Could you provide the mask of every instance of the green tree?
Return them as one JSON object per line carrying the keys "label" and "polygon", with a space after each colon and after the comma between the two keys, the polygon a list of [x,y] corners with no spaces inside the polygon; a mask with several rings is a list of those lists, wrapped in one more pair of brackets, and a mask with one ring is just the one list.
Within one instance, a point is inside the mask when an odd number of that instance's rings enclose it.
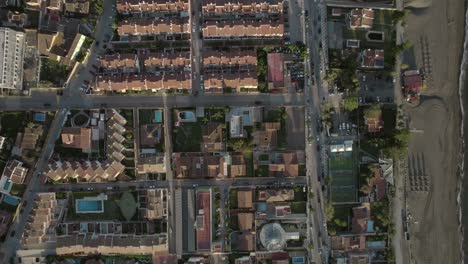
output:
{"label": "green tree", "polygon": [[343,105],[344,109],[348,111],[352,111],[358,108],[359,107],[358,98],[357,96],[353,95],[352,95],[344,98]]}
{"label": "green tree", "polygon": [[334,215],[334,208],[331,202],[328,202],[325,207],[325,213],[326,219],[333,219]]}

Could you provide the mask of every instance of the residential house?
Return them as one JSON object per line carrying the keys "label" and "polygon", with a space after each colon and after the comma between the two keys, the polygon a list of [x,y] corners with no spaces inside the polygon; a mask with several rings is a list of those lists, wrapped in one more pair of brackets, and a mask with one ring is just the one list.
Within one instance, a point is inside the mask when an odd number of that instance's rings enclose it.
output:
{"label": "residential house", "polygon": [[244,50],[237,48],[232,48],[227,50],[208,50],[203,53],[203,65],[206,67],[240,67],[245,68],[249,66],[257,66],[257,54],[256,49]]}
{"label": "residential house", "polygon": [[145,1],[139,0],[135,1],[125,0],[118,0],[116,4],[118,13],[127,14],[134,14],[152,13],[157,12],[163,14],[178,12],[188,12],[189,8],[189,0],[166,0],[158,1],[160,0]]}
{"label": "residential house", "polygon": [[235,264],[253,264],[254,262],[250,256],[242,256],[242,257],[235,259]]}
{"label": "residential house", "polygon": [[144,211],[145,218],[150,221],[153,220],[166,218],[168,213],[167,208],[168,204],[167,203],[167,189],[151,189],[146,191],[146,207]]}
{"label": "residential house", "polygon": [[201,151],[204,152],[217,152],[224,151],[225,149],[224,137],[223,132],[223,124],[219,123],[214,123],[210,122],[202,127],[202,136]]}
{"label": "residential house", "polygon": [[358,234],[373,233],[374,231],[374,223],[371,219],[371,214],[370,203],[363,203],[361,206],[353,208],[353,213],[351,231],[354,234]]}
{"label": "residential house", "polygon": [[150,72],[157,72],[168,69],[169,70],[173,70],[179,68],[190,68],[191,64],[190,57],[190,53],[186,52],[176,52],[172,53],[162,52],[148,52],[141,55],[144,61],[145,69]]}
{"label": "residential house", "polygon": [[63,127],[61,137],[62,141],[62,145],[65,147],[73,148],[77,149],[81,149],[83,153],[92,153],[91,144],[91,128],[67,127]]}
{"label": "residential house", "polygon": [[242,154],[232,153],[234,154],[214,155],[211,153],[174,153],[175,174],[177,178],[203,178],[226,177],[231,177],[246,176],[246,171],[245,160]]}
{"label": "residential house", "polygon": [[384,50],[370,49],[366,49],[362,51],[361,51],[360,55],[361,65],[359,65],[363,68],[372,69],[383,69],[385,65],[384,56]]}
{"label": "residential house", "polygon": [[58,207],[56,198],[55,193],[37,193],[35,201],[35,205],[30,217],[28,219],[28,223],[27,223],[22,236],[22,245],[25,247],[29,247],[38,246],[51,240],[52,237],[55,233],[55,226],[57,223],[56,217],[58,216],[56,213],[59,208]]}
{"label": "residential house", "polygon": [[146,156],[138,158],[137,165],[136,164],[137,173],[139,174],[156,173],[166,173],[166,169],[165,160],[164,156],[159,156],[155,155],[157,156]]}
{"label": "residential house", "polygon": [[237,206],[238,208],[247,209],[252,209],[253,207],[253,191],[251,190],[238,190],[237,193]]}
{"label": "residential house", "polygon": [[31,10],[35,10],[39,11],[44,4],[44,8],[45,6],[45,1],[41,0],[25,0],[26,8]]}
{"label": "residential house", "polygon": [[169,34],[169,35],[190,33],[190,28],[189,21],[188,17],[184,18],[168,18],[146,19],[133,19],[125,20],[119,23],[117,29],[119,36],[137,36],[160,35],[164,35]]}
{"label": "residential house", "polygon": [[260,190],[258,193],[258,200],[260,201],[264,201],[269,203],[290,201],[294,200],[294,190],[290,189],[280,189],[276,190],[270,189],[266,189],[264,190]]}
{"label": "residential house", "polygon": [[268,123],[263,123],[263,128],[262,130],[258,130],[253,133],[253,136],[254,148],[261,150],[273,150],[277,148],[278,142],[278,132],[281,128],[281,124],[278,122],[266,122]]}
{"label": "residential house", "polygon": [[205,0],[203,2],[202,11],[205,16],[222,15],[228,14],[231,15],[254,14],[258,13],[265,14],[276,14],[280,15],[283,11],[283,1],[277,0],[272,1],[268,0],[236,0],[232,1],[214,0]]}
{"label": "residential house", "polygon": [[253,229],[254,218],[254,214],[252,213],[239,213],[237,214],[239,230],[242,231],[248,231]]}
{"label": "residential house", "polygon": [[90,8],[90,1],[88,0],[64,0],[64,11],[70,13],[80,14],[85,15],[89,14]]}
{"label": "residential house", "polygon": [[128,91],[150,91],[155,92],[163,90],[190,89],[191,85],[191,80],[190,73],[182,73],[169,73],[161,75],[135,75],[123,76],[107,77],[99,76],[96,85],[96,91],[112,91],[121,93],[125,93]]}
{"label": "residential house", "polygon": [[242,138],[248,136],[244,128],[246,126],[253,126],[255,122],[260,122],[262,119],[262,113],[261,108],[251,107],[233,107],[226,115],[225,121],[230,123],[230,138]]}
{"label": "residential house", "polygon": [[366,201],[370,202],[379,201],[385,198],[387,193],[387,182],[383,177],[383,172],[381,168],[382,167],[375,165],[373,169],[374,176],[370,179],[368,185],[364,187],[366,188],[361,188],[361,191],[367,195],[366,197],[360,197],[366,199],[364,200],[361,199],[363,202]]}
{"label": "residential house", "polygon": [[118,176],[125,171],[125,166],[119,162],[111,160],[101,162],[97,161],[75,161],[71,162],[65,161],[54,161],[48,164],[48,168],[44,172],[47,177],[54,181],[58,181],[72,179],[76,179],[81,182],[98,182],[115,181]]}
{"label": "residential house", "polygon": [[262,19],[258,20],[208,20],[203,23],[203,37],[206,39],[233,38],[249,38],[282,37],[284,34],[284,23],[283,19],[275,20]]}
{"label": "residential house", "polygon": [[5,26],[13,27],[18,28],[23,28],[27,25],[28,19],[26,18],[28,18],[27,14],[23,13],[20,13],[16,11],[8,11],[7,16],[7,21],[3,22]]}
{"label": "residential house", "polygon": [[305,171],[301,171],[301,166],[305,167],[305,155],[303,151],[292,151],[290,152],[280,152],[271,154],[273,158],[268,166],[269,174],[270,177],[293,177],[304,176]]}
{"label": "residential house", "polygon": [[72,37],[66,37],[63,32],[58,32],[54,33],[38,33],[38,49],[40,54],[58,62],[65,65],[72,65],[82,46],[86,38],[83,34],[77,33]]}
{"label": "residential house", "polygon": [[161,124],[144,124],[146,125],[141,125],[140,130],[140,146],[143,148],[153,148],[162,143],[163,135],[163,125]]}
{"label": "residential house", "polygon": [[376,133],[380,132],[383,128],[384,124],[382,116],[382,110],[379,108],[369,108],[364,111],[365,124],[367,125],[367,131],[370,133]]}
{"label": "residential house", "polygon": [[342,235],[330,236],[331,243],[332,255],[335,257],[351,251],[359,251],[366,250],[366,236],[364,235],[349,235],[346,234]]}
{"label": "residential house", "polygon": [[102,69],[104,73],[114,74],[121,73],[137,73],[140,71],[139,60],[137,55],[129,53],[125,53],[121,54],[116,52],[115,54],[105,55],[103,57],[99,62]]}
{"label": "residential house", "polygon": [[355,29],[368,29],[372,28],[375,14],[374,15],[374,10],[370,9],[362,8],[354,8],[356,9],[352,9],[348,16],[349,23],[349,27],[354,30]]}
{"label": "residential house", "polygon": [[5,194],[9,194],[14,183],[15,184],[23,184],[28,171],[28,169],[24,167],[22,162],[17,160],[11,160],[6,163],[6,164],[1,176],[0,181],[0,192]]}
{"label": "residential house", "polygon": [[250,252],[255,251],[255,234],[253,233],[243,233],[239,235],[237,241],[237,250],[241,252]]}
{"label": "residential house", "polygon": [[249,91],[253,91],[257,90],[258,82],[256,68],[253,68],[248,71],[240,71],[239,69],[232,71],[224,71],[221,73],[207,73],[204,82],[204,87],[207,92],[219,93],[224,91],[224,89],[232,89],[238,92]]}

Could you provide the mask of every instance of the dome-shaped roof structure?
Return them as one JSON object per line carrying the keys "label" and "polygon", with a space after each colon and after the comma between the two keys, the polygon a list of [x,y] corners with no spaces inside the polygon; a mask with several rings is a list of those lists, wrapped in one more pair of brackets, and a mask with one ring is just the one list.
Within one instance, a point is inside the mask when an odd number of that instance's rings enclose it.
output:
{"label": "dome-shaped roof structure", "polygon": [[260,239],[261,243],[267,250],[272,251],[277,250],[281,250],[284,246],[286,242],[286,234],[284,230],[280,224],[278,223],[271,223],[263,226],[261,231],[260,234]]}

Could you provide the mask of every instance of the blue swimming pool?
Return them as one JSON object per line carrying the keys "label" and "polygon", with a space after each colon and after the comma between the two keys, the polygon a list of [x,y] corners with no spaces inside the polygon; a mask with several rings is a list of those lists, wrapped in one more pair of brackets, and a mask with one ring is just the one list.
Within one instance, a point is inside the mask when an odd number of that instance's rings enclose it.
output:
{"label": "blue swimming pool", "polygon": [[84,212],[82,213],[88,212],[92,213],[93,212],[100,213],[98,212],[103,212],[103,202],[100,200],[77,200],[76,203],[77,209],[77,213]]}
{"label": "blue swimming pool", "polygon": [[9,187],[11,184],[10,180],[7,180],[4,185],[3,188],[5,190],[9,190]]}
{"label": "blue swimming pool", "polygon": [[20,199],[9,195],[5,195],[4,199],[3,201],[8,204],[15,206],[16,206],[20,203]]}
{"label": "blue swimming pool", "polygon": [[305,263],[305,257],[301,256],[296,256],[298,257],[293,257],[292,260],[293,264],[296,264]]}
{"label": "blue swimming pool", "polygon": [[46,116],[45,113],[35,113],[34,116],[34,121],[44,122],[46,120]]}
{"label": "blue swimming pool", "polygon": [[162,111],[160,110],[156,110],[158,111],[154,111],[154,122],[157,123],[162,123]]}

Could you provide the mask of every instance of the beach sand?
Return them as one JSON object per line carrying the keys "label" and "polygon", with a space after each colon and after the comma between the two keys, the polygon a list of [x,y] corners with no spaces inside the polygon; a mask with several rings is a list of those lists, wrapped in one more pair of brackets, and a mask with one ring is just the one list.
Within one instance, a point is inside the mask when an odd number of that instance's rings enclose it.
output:
{"label": "beach sand", "polygon": [[[412,53],[405,56],[405,63],[418,68],[423,68],[423,51],[426,51],[426,57],[432,69],[432,83],[423,94],[421,105],[417,107],[405,107],[410,120],[410,129],[414,129],[413,138],[410,143],[408,163],[408,172],[423,177],[427,175],[429,188],[428,193],[407,191],[407,204],[412,218],[409,225],[411,238],[409,242],[403,242],[403,249],[404,263],[461,263],[461,235],[459,231],[457,196],[461,145],[461,136],[460,132],[461,118],[458,89],[458,81],[464,31],[464,1],[456,0],[436,0],[429,8],[413,10],[408,17],[404,35],[414,45]],[[427,39],[428,48],[423,47],[421,39]]]}

